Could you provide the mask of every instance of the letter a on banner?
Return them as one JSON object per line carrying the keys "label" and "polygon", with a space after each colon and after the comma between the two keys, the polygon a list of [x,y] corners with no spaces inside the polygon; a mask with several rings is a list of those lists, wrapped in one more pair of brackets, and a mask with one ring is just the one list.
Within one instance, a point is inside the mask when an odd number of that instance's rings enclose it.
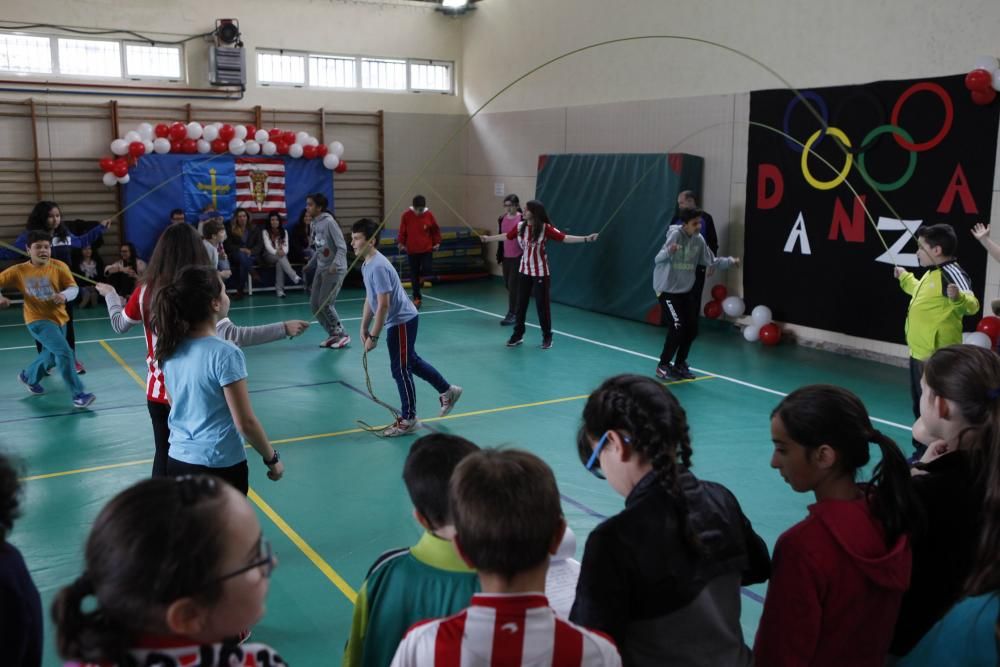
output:
{"label": "letter a on banner", "polygon": [[789,253],[793,253],[797,241],[800,245],[800,252],[804,255],[811,255],[811,250],[808,237],[806,232],[804,219],[802,213],[800,212],[795,222],[784,247],[784,252]]}

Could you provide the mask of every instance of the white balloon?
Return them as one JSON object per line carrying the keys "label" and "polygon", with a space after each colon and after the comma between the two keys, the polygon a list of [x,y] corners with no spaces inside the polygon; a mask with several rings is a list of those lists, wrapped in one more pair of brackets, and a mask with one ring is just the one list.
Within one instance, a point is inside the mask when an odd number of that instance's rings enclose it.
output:
{"label": "white balloon", "polygon": [[111,151],[116,155],[123,156],[128,153],[128,142],[123,139],[116,139],[111,142],[110,147]]}
{"label": "white balloon", "polygon": [[255,132],[254,139],[258,144],[263,144],[269,140],[269,134],[266,130],[260,129]]}
{"label": "white balloon", "polygon": [[170,142],[168,139],[160,137],[161,138],[156,138],[153,142],[153,148],[156,154],[165,154],[170,152],[171,146]]}
{"label": "white balloon", "polygon": [[216,129],[220,129],[223,125],[223,123],[218,121],[212,124]]}
{"label": "white balloon", "polygon": [[332,141],[328,146],[328,154],[334,154],[338,159],[342,157],[344,152],[344,146],[341,142],[337,141]]}
{"label": "white balloon", "polygon": [[154,153],[154,144],[151,139],[147,139],[142,142],[144,146],[145,152],[146,155]]}
{"label": "white balloon", "polygon": [[218,138],[218,128],[213,125],[208,125],[204,127],[202,137],[205,141],[211,142]]}
{"label": "white balloon", "polygon": [[195,122],[191,122],[186,125],[187,134],[187,138],[191,139],[196,140],[200,139],[203,135],[204,131],[202,127],[199,123]]}
{"label": "white balloon", "polygon": [[140,136],[142,141],[151,141],[154,136],[154,130],[153,126],[149,123],[144,122],[137,127],[137,131]]}
{"label": "white balloon", "polygon": [[323,157],[323,164],[327,169],[334,170],[338,166],[340,161],[339,158],[331,153],[329,153]]}
{"label": "white balloon", "polygon": [[246,143],[241,139],[235,138],[229,141],[228,148],[229,152],[234,155],[242,155],[245,151]]}
{"label": "white balloon", "polygon": [[129,131],[123,137],[125,142],[129,144],[142,141],[142,137],[138,132],[134,131]]}
{"label": "white balloon", "polygon": [[753,323],[760,327],[764,326],[772,321],[772,312],[767,306],[759,305],[754,308],[751,314],[751,316]]}
{"label": "white balloon", "polygon": [[303,154],[303,146],[297,143],[290,145],[288,151],[288,155],[293,158],[301,158]]}
{"label": "white balloon", "polygon": [[118,184],[123,184],[121,185],[127,184],[130,180],[130,176],[131,175],[127,174],[123,177],[121,177],[116,179]]}
{"label": "white balloon", "polygon": [[247,128],[243,125],[234,125],[234,138],[236,139],[245,140],[247,136]]}
{"label": "white balloon", "polygon": [[760,328],[757,324],[752,324],[745,327],[742,333],[745,340],[749,342],[754,342],[759,340],[759,334]]}
{"label": "white balloon", "polygon": [[274,155],[277,150],[276,144],[270,141],[266,141],[262,146],[262,154],[267,156]]}
{"label": "white balloon", "polygon": [[737,318],[743,315],[745,311],[745,303],[739,296],[729,296],[722,301],[722,308],[726,315],[730,317]]}
{"label": "white balloon", "polygon": [[308,132],[302,131],[298,131],[295,136],[295,144],[304,145],[308,143],[310,136]]}
{"label": "white balloon", "polygon": [[973,69],[983,69],[992,73],[998,69],[998,63],[997,58],[993,56],[984,55],[982,56],[978,56],[975,60]]}
{"label": "white balloon", "polygon": [[250,155],[256,155],[260,153],[261,149],[261,145],[256,141],[251,139],[245,142],[245,154]]}
{"label": "white balloon", "polygon": [[1000,91],[1000,70],[998,70],[993,73],[993,77],[992,86],[995,91]]}
{"label": "white balloon", "polygon": [[308,146],[309,145],[314,147],[319,146],[320,143],[317,137],[310,137],[308,142]]}
{"label": "white balloon", "polygon": [[968,333],[968,339],[963,341],[966,344],[980,347],[988,349],[992,349],[992,341],[988,335],[979,331]]}
{"label": "white balloon", "polygon": [[211,152],[211,143],[203,139],[199,139],[197,142],[197,152],[201,154],[205,154]]}
{"label": "white balloon", "polygon": [[105,172],[102,177],[103,184],[109,187],[114,186],[118,181],[117,177],[111,172]]}

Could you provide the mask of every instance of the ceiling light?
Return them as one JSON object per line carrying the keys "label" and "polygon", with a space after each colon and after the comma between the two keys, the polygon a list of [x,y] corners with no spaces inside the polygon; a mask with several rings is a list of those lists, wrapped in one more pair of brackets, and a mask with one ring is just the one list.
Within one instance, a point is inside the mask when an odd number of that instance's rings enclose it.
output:
{"label": "ceiling light", "polygon": [[442,0],[442,7],[450,9],[459,9],[463,8],[468,4],[468,0]]}

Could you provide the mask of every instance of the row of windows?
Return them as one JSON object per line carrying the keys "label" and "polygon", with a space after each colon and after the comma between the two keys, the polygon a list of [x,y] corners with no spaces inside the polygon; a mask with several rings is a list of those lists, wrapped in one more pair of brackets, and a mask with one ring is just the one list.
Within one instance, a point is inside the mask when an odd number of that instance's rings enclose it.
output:
{"label": "row of windows", "polygon": [[[183,49],[179,46],[162,46],[136,42],[52,37],[0,32],[0,71],[24,74],[53,74],[84,77],[156,79],[182,81]],[[301,87],[403,91],[432,91],[448,93],[453,92],[452,63],[435,61],[313,54],[267,50],[257,50],[257,79],[261,86],[279,85]]]}

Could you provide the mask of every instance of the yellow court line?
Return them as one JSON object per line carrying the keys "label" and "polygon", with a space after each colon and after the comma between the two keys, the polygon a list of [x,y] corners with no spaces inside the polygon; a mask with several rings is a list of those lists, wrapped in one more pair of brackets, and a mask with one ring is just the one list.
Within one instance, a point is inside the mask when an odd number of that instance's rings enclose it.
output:
{"label": "yellow court line", "polygon": [[23,477],[20,481],[24,482],[40,480],[72,475],[94,472],[153,463],[152,459],[139,460],[78,469],[52,473]]}
{"label": "yellow court line", "polygon": [[103,339],[97,341],[107,352],[139,385],[141,387],[145,388],[146,384],[127,364],[117,352]]}
{"label": "yellow court line", "polygon": [[355,590],[279,515],[251,488],[248,493],[249,499],[257,505],[260,509],[306,556],[345,596],[352,604],[356,601],[357,594]]}

